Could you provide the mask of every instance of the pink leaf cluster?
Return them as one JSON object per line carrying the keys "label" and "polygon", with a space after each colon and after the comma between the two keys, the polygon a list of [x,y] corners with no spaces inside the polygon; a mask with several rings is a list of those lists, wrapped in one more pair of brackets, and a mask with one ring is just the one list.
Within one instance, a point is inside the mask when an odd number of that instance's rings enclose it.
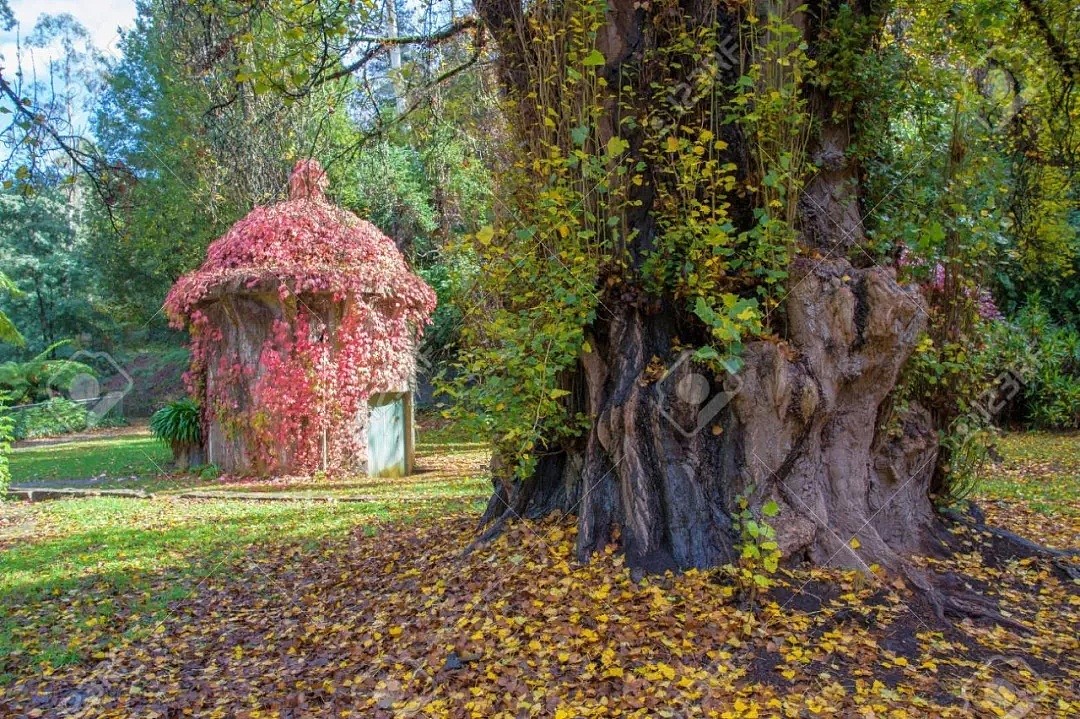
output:
{"label": "pink leaf cluster", "polygon": [[[368,222],[328,203],[323,195],[325,175],[315,161],[298,162],[290,181],[290,200],[254,210],[209,247],[207,259],[199,269],[181,278],[169,292],[164,306],[173,326],[189,328],[192,338],[192,367],[187,379],[194,395],[206,391],[205,375],[214,358],[216,396],[204,398],[204,421],[216,420],[242,435],[256,465],[264,471],[330,469],[344,465],[364,449],[355,422],[370,394],[405,388],[414,370],[413,346],[435,309],[435,292],[410,270],[394,243]],[[241,295],[260,296],[279,305],[278,315],[253,367],[223,341],[227,335],[209,319],[208,307],[224,297]],[[325,312],[328,297],[336,310]]]}
{"label": "pink leaf cluster", "polygon": [[[997,306],[992,294],[986,289],[982,287],[975,288],[967,287],[963,289],[966,296],[974,299],[976,311],[983,320],[1000,320],[1004,317]],[[946,277],[945,266],[940,262],[935,262],[929,271],[929,276],[922,284],[923,289],[930,295],[939,294],[945,292]],[[897,264],[897,268],[928,268],[928,262],[920,258],[913,258],[905,247],[901,252]]]}

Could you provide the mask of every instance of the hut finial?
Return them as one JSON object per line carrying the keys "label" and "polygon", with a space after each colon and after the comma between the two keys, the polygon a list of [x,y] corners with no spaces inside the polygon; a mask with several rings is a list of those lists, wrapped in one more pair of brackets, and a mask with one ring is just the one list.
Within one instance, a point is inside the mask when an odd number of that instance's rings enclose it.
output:
{"label": "hut finial", "polygon": [[313,159],[304,159],[297,162],[290,176],[289,184],[291,200],[304,199],[323,199],[323,195],[328,183],[325,172],[317,161]]}

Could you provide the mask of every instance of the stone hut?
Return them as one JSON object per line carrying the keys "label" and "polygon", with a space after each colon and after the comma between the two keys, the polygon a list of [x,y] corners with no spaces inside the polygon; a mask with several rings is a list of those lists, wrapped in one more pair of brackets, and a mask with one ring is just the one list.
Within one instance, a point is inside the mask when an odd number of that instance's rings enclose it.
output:
{"label": "stone hut", "polygon": [[227,474],[304,474],[321,470],[389,475],[410,473],[412,461],[412,402],[416,344],[435,307],[435,294],[408,266],[393,241],[368,222],[326,201],[326,175],[315,160],[299,161],[290,178],[289,200],[255,209],[209,246],[206,261],[195,271],[181,278],[169,292],[165,306],[172,325],[190,330],[192,362],[187,378],[189,391],[201,404],[206,459]]}

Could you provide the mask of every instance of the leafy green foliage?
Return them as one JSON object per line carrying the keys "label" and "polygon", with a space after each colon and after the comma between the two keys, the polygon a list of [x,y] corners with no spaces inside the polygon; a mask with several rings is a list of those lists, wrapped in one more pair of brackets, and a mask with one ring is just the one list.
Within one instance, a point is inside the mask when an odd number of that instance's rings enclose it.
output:
{"label": "leafy green foliage", "polygon": [[11,441],[14,437],[14,419],[0,408],[0,501],[2,501],[11,479],[9,454],[11,447]]}
{"label": "leafy green foliage", "polygon": [[199,407],[191,398],[183,398],[172,402],[156,411],[152,416],[150,422],[150,430],[156,438],[173,447],[194,447],[202,444],[201,417]]}
{"label": "leafy green foliage", "polygon": [[50,359],[50,355],[56,350],[70,343],[70,340],[63,340],[49,346],[31,359],[24,361],[11,360],[0,364],[0,389],[6,393],[10,402],[17,404],[32,403],[47,400],[56,392],[65,392],[69,390],[72,382],[78,375],[86,374],[92,376],[96,375],[95,370],[86,364],[65,359]]}
{"label": "leafy green foliage", "polygon": [[17,440],[58,436],[87,429],[96,420],[96,416],[91,413],[81,404],[62,397],[54,397],[42,402],[13,412],[13,436]]}
{"label": "leafy green foliage", "polygon": [[1039,297],[1035,295],[1011,322],[999,324],[991,335],[990,344],[1002,367],[1018,368],[1023,389],[1013,403],[1012,418],[1036,428],[1044,429],[1069,430],[1080,429],[1080,330],[1054,323]]}
{"label": "leafy green foliage", "polygon": [[739,534],[739,540],[736,546],[740,553],[737,563],[730,569],[739,587],[748,594],[751,604],[755,602],[758,595],[773,586],[772,576],[777,572],[781,555],[776,538],[776,531],[769,521],[779,515],[780,509],[778,504],[771,500],[762,504],[759,514],[750,507],[749,495],[751,491],[736,497],[736,510],[732,518],[734,530]]}
{"label": "leafy green foliage", "polygon": [[[3,410],[3,406],[10,398],[5,393],[0,395],[0,499],[1,501],[10,481],[10,472],[8,456],[10,449],[10,443],[14,435],[14,420]],[[5,313],[0,310],[0,343],[7,343],[21,346],[26,342],[21,334]],[[0,271],[0,292],[17,292],[17,288],[5,274]],[[5,1],[0,7],[0,22],[4,19],[5,11],[7,18],[11,18],[10,10]]]}
{"label": "leafy green foliage", "polygon": [[[7,314],[0,310],[0,343],[6,343],[21,347],[25,344],[25,339]],[[0,293],[19,295],[19,291],[16,285],[2,272],[0,272]]]}
{"label": "leafy green foliage", "polygon": [[7,315],[25,334],[31,350],[38,352],[60,339],[85,333],[102,334],[111,329],[111,323],[95,306],[96,264],[89,254],[86,228],[74,203],[60,192],[45,188],[28,197],[11,191],[0,193],[0,262],[11,279],[8,294],[1,299]]}

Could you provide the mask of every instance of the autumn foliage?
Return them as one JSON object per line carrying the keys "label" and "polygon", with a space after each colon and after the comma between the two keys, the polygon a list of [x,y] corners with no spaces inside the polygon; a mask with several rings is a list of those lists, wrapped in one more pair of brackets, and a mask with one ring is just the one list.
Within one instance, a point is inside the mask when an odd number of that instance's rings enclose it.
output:
{"label": "autumn foliage", "polygon": [[[371,224],[328,202],[323,195],[326,175],[315,161],[300,161],[291,175],[289,201],[255,209],[210,246],[203,266],[178,280],[164,304],[172,325],[191,331],[193,361],[188,377],[189,391],[203,400],[204,422],[218,422],[232,435],[241,435],[253,468],[264,472],[305,471],[343,467],[362,452],[363,435],[349,429],[371,394],[407,386],[414,369],[413,346],[435,307],[434,292],[411,271],[393,242]],[[238,298],[256,298],[271,306],[272,320],[265,326],[266,338],[255,352],[242,352],[233,336],[241,329],[259,325],[260,317],[222,309]],[[218,380],[207,383],[208,373]]]}

